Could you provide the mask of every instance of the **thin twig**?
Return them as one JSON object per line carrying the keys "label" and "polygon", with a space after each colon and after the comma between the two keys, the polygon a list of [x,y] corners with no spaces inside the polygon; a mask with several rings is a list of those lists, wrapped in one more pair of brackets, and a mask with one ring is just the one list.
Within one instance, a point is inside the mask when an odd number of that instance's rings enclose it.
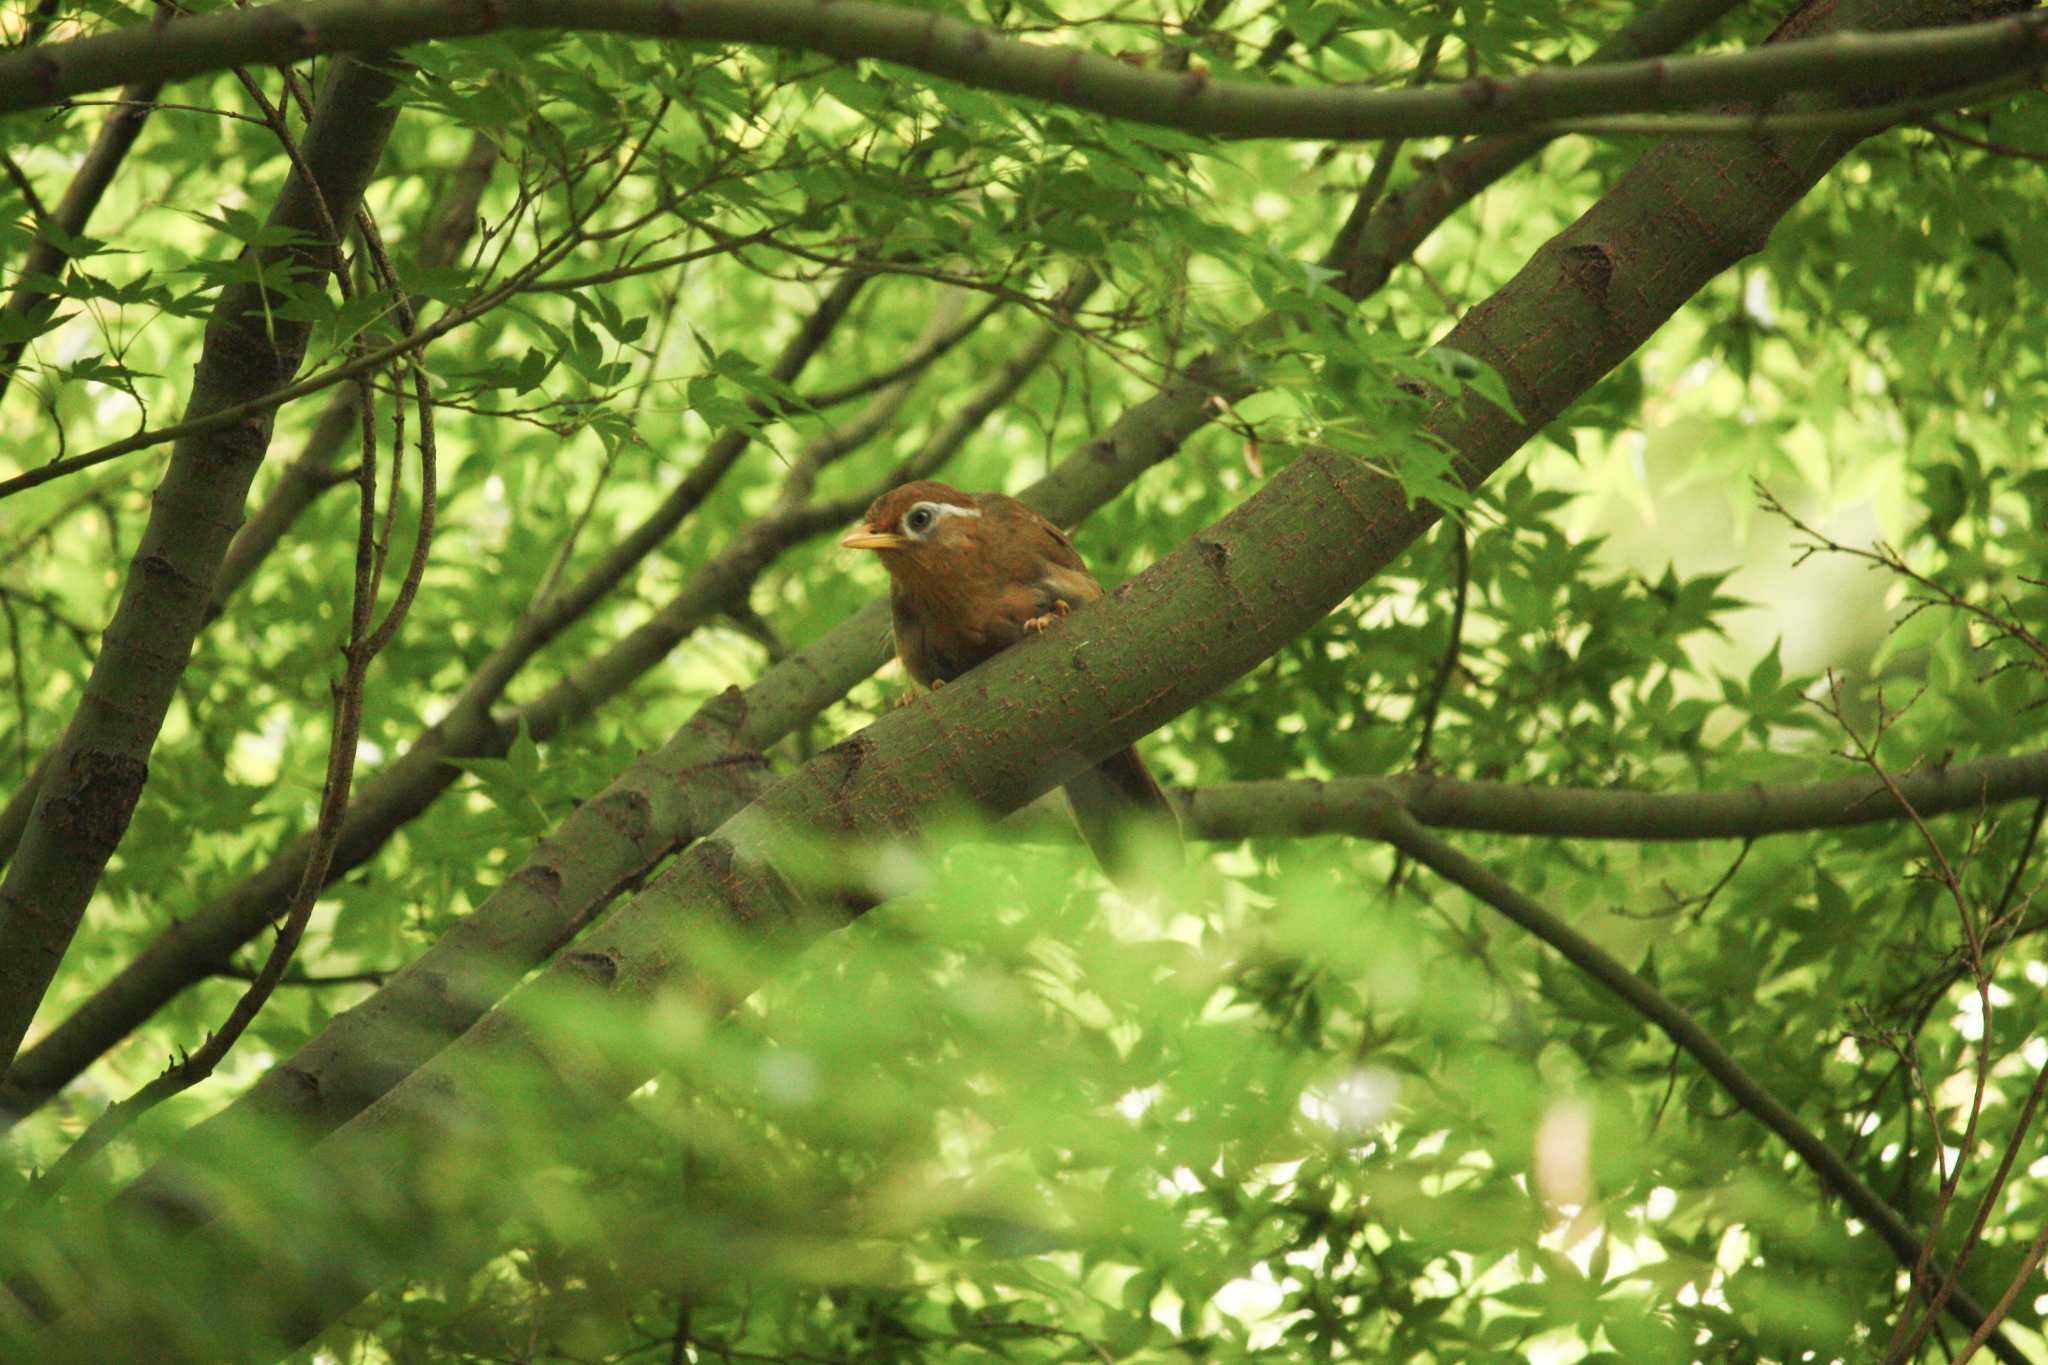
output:
{"label": "thin twig", "polygon": [[2048,164],[2048,153],[2012,146],[1975,137],[1930,119],[1919,122],[1916,126],[1943,139],[1960,143],[2002,157]]}
{"label": "thin twig", "polygon": [[1449,683],[1455,672],[1461,650],[1470,587],[1470,555],[1466,529],[1462,522],[1449,520],[1454,560],[1454,584],[1453,607],[1448,640],[1421,708],[1422,726],[1412,763],[1418,771],[1428,766],[1433,738]]}
{"label": "thin twig", "polygon": [[[1326,260],[1342,260],[1352,256],[1389,182],[1404,140],[1393,136],[1384,140],[1378,146],[1370,171],[1352,206],[1349,217],[1335,238]],[[1411,86],[1422,86],[1435,77],[1447,31],[1446,26],[1431,32],[1425,40],[1416,65],[1407,82]],[[1441,19],[1447,26],[1452,16],[1446,12]],[[1449,11],[1449,4],[1440,4],[1439,9]]]}
{"label": "thin twig", "polygon": [[1801,547],[1794,566],[1823,551],[1863,560],[1911,582],[1931,595],[1931,600],[1938,601],[1991,627],[1995,638],[2007,638],[2019,643],[2036,657],[2029,665],[2048,673],[2048,644],[2032,633],[2010,609],[2004,614],[1972,601],[1907,564],[1899,552],[1880,542],[1871,550],[1848,546],[1831,539],[1793,515],[1760,481],[1754,485],[1764,508],[1810,539],[1810,543]]}
{"label": "thin twig", "polygon": [[1989,1344],[1996,1354],[2001,1339],[1995,1335],[1997,1326],[2008,1314],[2019,1292],[2032,1278],[2048,1250],[2048,1225],[2044,1225],[2027,1251],[2004,1293],[1984,1320],[1976,1328],[1962,1350],[1954,1358],[1953,1365],[1965,1365],[1977,1350]]}
{"label": "thin twig", "polygon": [[[1421,704],[1422,727],[1411,766],[1418,771],[1426,770],[1440,710],[1461,651],[1470,582],[1470,557],[1466,529],[1462,521],[1448,516],[1445,524],[1453,544],[1455,572],[1453,607],[1448,640],[1429,688]],[[1398,889],[1407,869],[1407,859],[1397,852],[1387,883],[1389,891]]]}
{"label": "thin twig", "polygon": [[[223,429],[307,395],[375,371],[488,314],[509,299],[524,292],[547,271],[567,257],[581,241],[558,238],[548,242],[528,265],[501,285],[423,327],[409,337],[372,350],[328,370],[246,401],[185,422],[148,430],[80,454],[50,461],[0,482],[0,500],[75,472],[191,435]],[[694,258],[720,255],[771,239],[774,228],[765,228],[753,233],[727,238],[690,255]]]}
{"label": "thin twig", "polygon": [[27,204],[31,215],[39,230],[48,225],[50,215],[30,179],[11,155],[0,153],[0,172],[4,172],[7,179],[12,182]]}
{"label": "thin twig", "polygon": [[[1853,1212],[1875,1231],[1902,1265],[1912,1266],[1920,1257],[1923,1241],[1858,1174],[1686,1012],[1590,939],[1489,870],[1428,832],[1402,805],[1390,800],[1378,812],[1376,836],[1486,903],[1558,951],[1566,959],[1661,1030],[1703,1067],[1739,1105],[1785,1142]],[[1963,1291],[1957,1288],[1946,1306],[1949,1313],[1972,1328],[1994,1321]],[[2007,1339],[1987,1332],[1987,1340],[2006,1365],[2027,1365],[2026,1357]]]}
{"label": "thin twig", "polygon": [[[1993,1178],[1981,1197],[1970,1229],[1954,1253],[1949,1271],[1932,1299],[1918,1328],[1890,1358],[1902,1362],[1910,1360],[1955,1289],[1963,1267],[1979,1240],[2015,1163],[2048,1085],[2048,1065],[2037,1069],[2034,1083],[2018,1117]],[[1994,1308],[1994,1319],[2002,1311]]]}
{"label": "thin twig", "polygon": [[[330,988],[357,985],[383,986],[393,973],[380,970],[366,970],[357,972],[315,975],[287,971],[276,984],[280,987]],[[209,974],[218,979],[252,982],[259,978],[260,970],[228,965]]]}
{"label": "thin twig", "polygon": [[[1901,1315],[1885,1357],[1895,1365],[1907,1359],[1934,1320],[1937,1293],[1927,1278],[1927,1270],[1975,1138],[1988,1085],[1992,1001],[1980,927],[1946,852],[1876,752],[1897,712],[1887,711],[1881,691],[1877,699],[1878,717],[1873,734],[1867,738],[1851,724],[1844,709],[1839,675],[1828,670],[1828,698],[1824,706],[1847,735],[1863,763],[1878,778],[1930,853],[1935,878],[1946,888],[1955,906],[1979,999],[1981,1030],[1975,1055],[1973,1096],[1953,1166],[1947,1166],[1938,1137],[1936,1145],[1938,1189],[1919,1254],[1911,1268],[1910,1285],[1925,1295],[1930,1305],[1915,1330],[1912,1313]],[[1940,1117],[1932,1094],[1922,1086],[1924,1101],[1938,1136]],[[1902,1060],[1918,1041],[1908,1039]]]}

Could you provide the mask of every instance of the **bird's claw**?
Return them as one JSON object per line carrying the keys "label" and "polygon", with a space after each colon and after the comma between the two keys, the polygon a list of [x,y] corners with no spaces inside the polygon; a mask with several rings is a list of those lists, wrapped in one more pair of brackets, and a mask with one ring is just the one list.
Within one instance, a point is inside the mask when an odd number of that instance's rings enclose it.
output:
{"label": "bird's claw", "polygon": [[[894,704],[898,708],[910,705],[918,699],[919,694],[913,690],[899,697]],[[934,680],[930,685],[930,690],[935,691],[944,685],[943,680]]]}
{"label": "bird's claw", "polygon": [[1023,627],[1027,632],[1043,632],[1069,613],[1069,606],[1064,600],[1056,599],[1050,612],[1024,620]]}

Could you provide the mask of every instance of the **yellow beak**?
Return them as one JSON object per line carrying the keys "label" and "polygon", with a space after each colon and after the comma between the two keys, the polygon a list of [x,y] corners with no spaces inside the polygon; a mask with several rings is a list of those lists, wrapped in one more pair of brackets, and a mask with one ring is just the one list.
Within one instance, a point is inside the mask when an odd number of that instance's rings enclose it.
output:
{"label": "yellow beak", "polygon": [[899,535],[875,532],[866,527],[842,539],[840,546],[845,548],[879,550],[908,548],[913,542]]}

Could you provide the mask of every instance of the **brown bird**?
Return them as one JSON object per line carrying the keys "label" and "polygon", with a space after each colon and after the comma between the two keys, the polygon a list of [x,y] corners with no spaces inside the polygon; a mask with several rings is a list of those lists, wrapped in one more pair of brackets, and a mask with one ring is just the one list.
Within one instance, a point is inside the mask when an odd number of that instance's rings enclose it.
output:
{"label": "brown bird", "polygon": [[[935,481],[916,481],[892,489],[869,506],[863,527],[840,542],[844,547],[877,551],[890,577],[894,642],[903,666],[916,681],[934,689],[1104,593],[1067,536],[1020,500],[998,493],[968,493]],[[1124,826],[1136,816],[1179,832],[1172,808],[1134,748],[1126,748],[1067,781],[1066,790],[1082,835],[1106,870],[1118,874],[1128,863]]]}

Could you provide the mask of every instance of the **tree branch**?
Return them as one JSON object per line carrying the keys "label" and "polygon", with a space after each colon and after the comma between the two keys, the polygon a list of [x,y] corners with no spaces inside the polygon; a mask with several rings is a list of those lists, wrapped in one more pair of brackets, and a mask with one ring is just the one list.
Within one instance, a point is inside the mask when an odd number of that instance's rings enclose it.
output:
{"label": "tree branch", "polygon": [[924,371],[973,333],[1002,306],[1004,300],[997,296],[963,319],[925,340],[897,363],[861,380],[804,395],[804,406],[815,412],[866,396]]}
{"label": "tree branch", "polygon": [[[1178,795],[1189,837],[1222,840],[1370,832],[1378,805],[1396,799],[1426,826],[1523,836],[1648,841],[1737,839],[1893,822],[1905,818],[1886,786],[1875,777],[1854,777],[1802,785],[1688,793],[1557,787],[1407,774],[1387,778],[1247,781],[1202,786]],[[2048,750],[2020,756],[1984,758],[1893,778],[1921,816],[1976,811],[1988,805],[2048,794]]]}
{"label": "tree branch", "polygon": [[608,0],[414,0],[400,7],[377,0],[302,0],[186,20],[158,32],[144,26],[0,56],[0,114],[47,106],[76,95],[126,82],[176,79],[243,64],[277,64],[323,53],[394,50],[412,43],[508,30],[548,29],[629,34],[682,42],[745,44],[891,62],[963,84],[1195,133],[1350,141],[1463,133],[1524,132],[1545,121],[1686,107],[1724,100],[1760,101],[1799,90],[1854,94],[1924,80],[1931,71],[1952,87],[2010,74],[2043,62],[2048,16],[2017,17],[1886,36],[1858,33],[1769,45],[1743,53],[1615,63],[1415,89],[1302,88],[1139,68],[1080,49],[1026,43],[921,9],[851,0]]}

